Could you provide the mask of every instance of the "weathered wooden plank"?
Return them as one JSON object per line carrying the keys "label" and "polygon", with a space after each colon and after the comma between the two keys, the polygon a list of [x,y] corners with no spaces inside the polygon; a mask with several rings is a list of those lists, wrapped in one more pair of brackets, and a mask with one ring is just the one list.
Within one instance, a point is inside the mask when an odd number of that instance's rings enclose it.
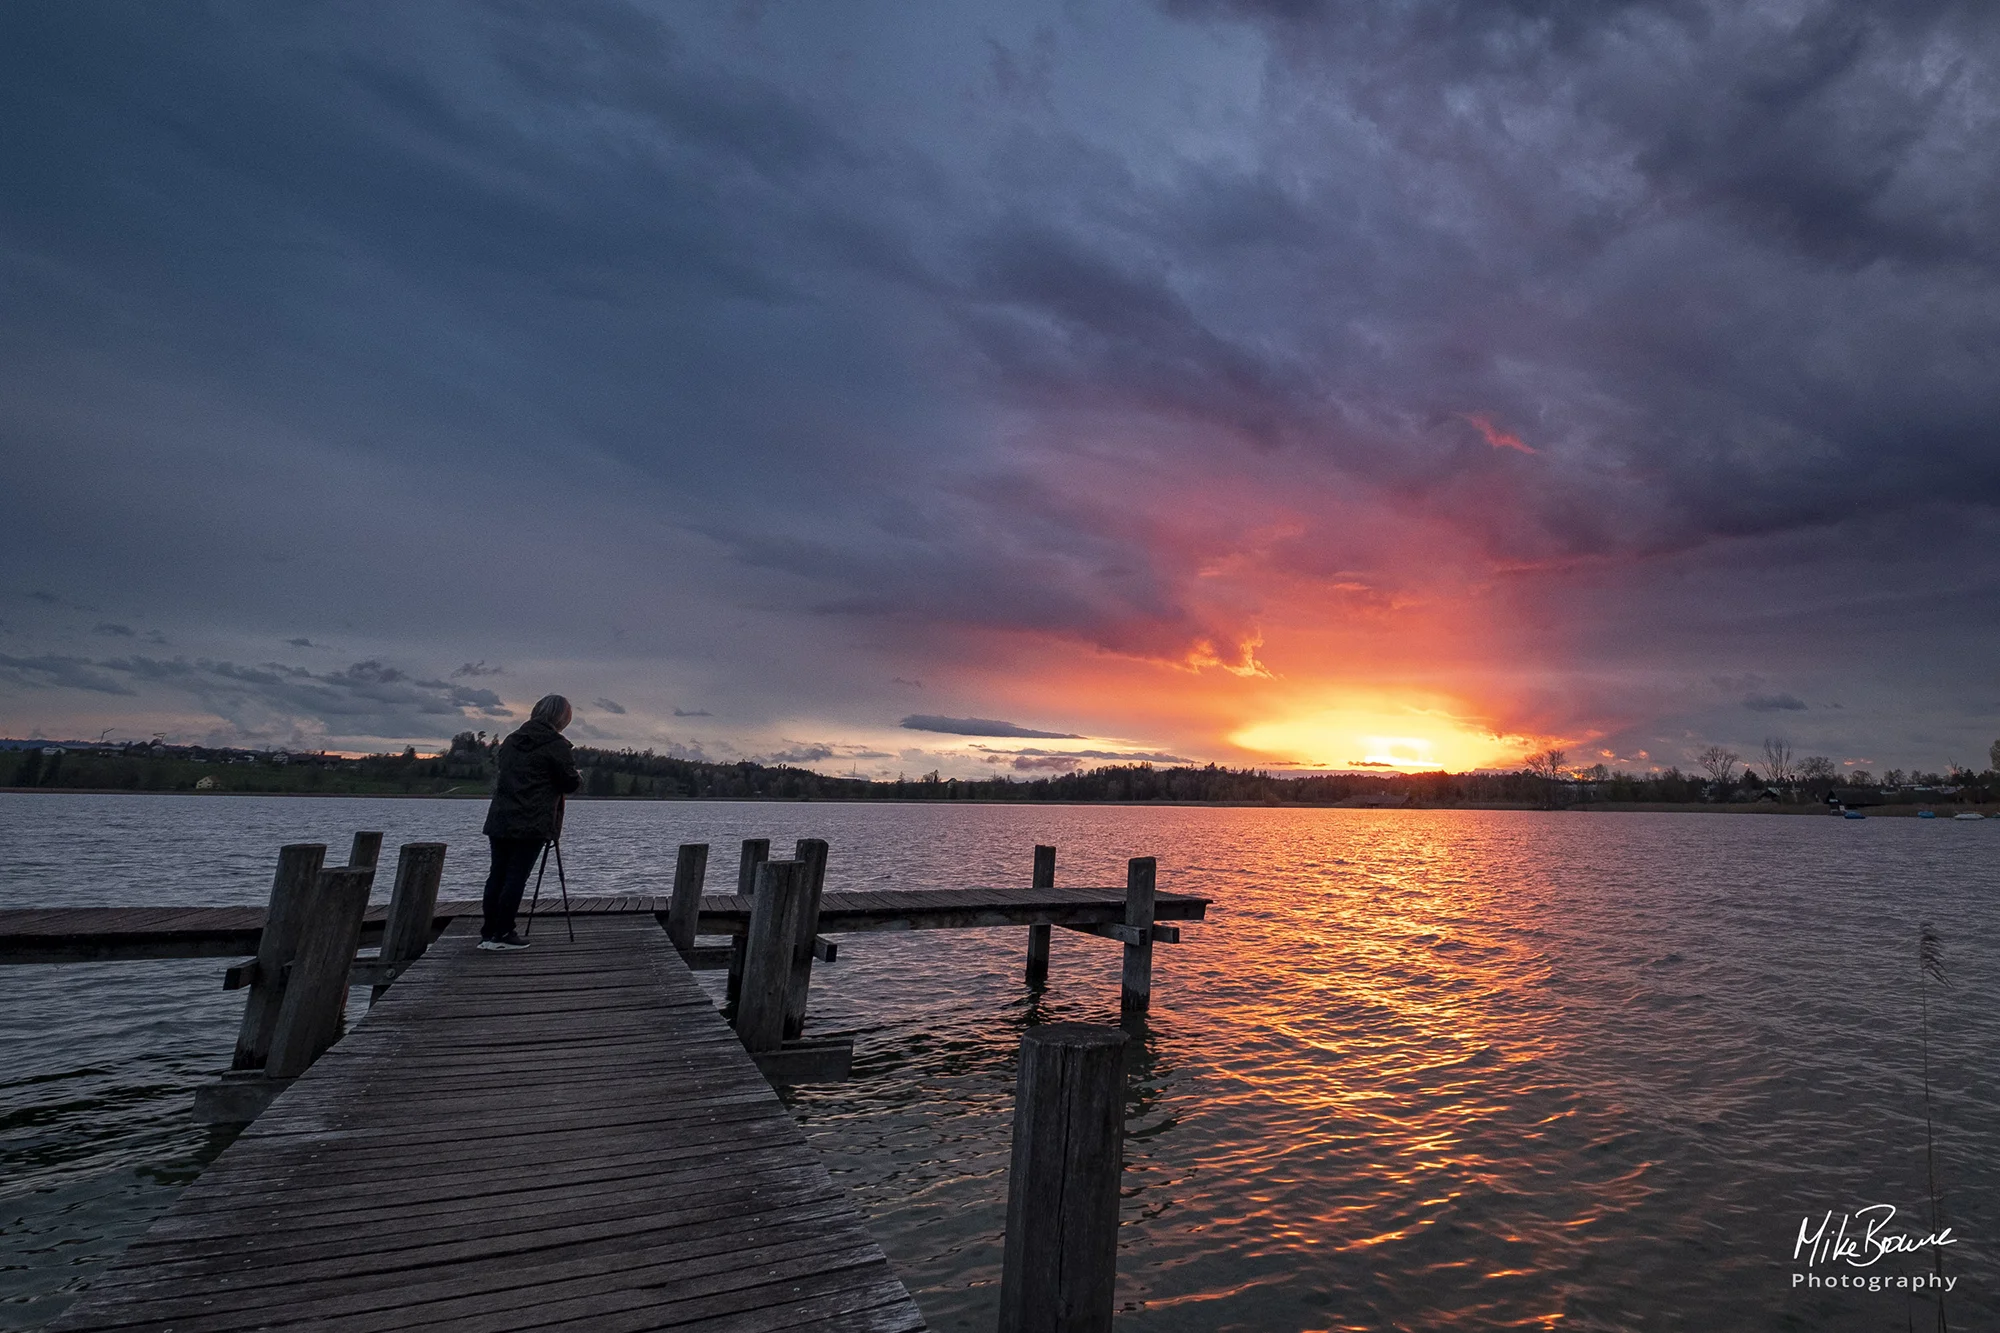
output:
{"label": "weathered wooden plank", "polygon": [[810,950],[811,933],[805,921],[811,898],[812,864],[797,860],[765,860],[757,866],[756,903],[746,940],[735,1029],[746,1048],[753,1052],[775,1050],[782,1041],[796,952]]}
{"label": "weathered wooden plank", "polygon": [[[799,839],[795,846],[795,859],[806,867],[805,900],[800,909],[799,936],[795,944],[789,985],[784,1004],[783,1035],[788,1042],[802,1037],[807,1015],[812,967],[817,951],[817,923],[830,848],[824,839]],[[767,1063],[759,1063],[769,1073],[771,1066]]]}
{"label": "weathered wooden plank", "polygon": [[[692,1225],[661,1209],[629,1206],[616,1212],[591,1211],[559,1222],[523,1217],[515,1226],[471,1224],[434,1231],[402,1244],[370,1245],[358,1233],[291,1248],[260,1243],[252,1262],[246,1264],[234,1255],[210,1253],[194,1259],[178,1259],[154,1251],[146,1254],[149,1282],[104,1289],[104,1306],[146,1303],[162,1288],[184,1289],[217,1309],[227,1294],[246,1307],[271,1303],[267,1291],[275,1289],[288,1300],[296,1285],[315,1282],[344,1283],[356,1278],[488,1260],[516,1258],[559,1251],[577,1253],[603,1243],[619,1248],[650,1243]],[[717,1203],[733,1202],[739,1210],[762,1207],[756,1188],[715,1190]],[[814,1227],[810,1249],[828,1248],[828,1226]],[[871,1241],[849,1237],[848,1241],[880,1259]]]}
{"label": "weathered wooden plank", "polygon": [[[576,1291],[586,1291],[608,1278],[624,1282],[674,1276],[673,1268],[690,1260],[722,1255],[756,1263],[763,1247],[805,1242],[824,1246],[823,1224],[840,1216],[840,1203],[830,1198],[815,1205],[779,1211],[744,1212],[739,1202],[688,1210],[678,1228],[664,1231],[659,1239],[635,1241],[628,1249],[593,1256],[567,1253],[558,1258],[537,1258],[510,1264],[505,1285],[451,1273],[407,1283],[390,1296],[342,1279],[297,1282],[276,1293],[244,1293],[243,1307],[269,1309],[274,1302],[285,1305],[310,1304],[322,1317],[393,1309],[413,1318],[435,1317],[438,1313],[474,1313],[474,1302],[498,1304],[516,1300],[524,1290],[540,1301],[554,1300]],[[196,1318],[218,1314],[212,1298],[198,1295],[162,1304],[150,1313],[157,1318]],[[459,1302],[457,1311],[442,1308],[441,1302]]]}
{"label": "weathered wooden plank", "polygon": [[1018,1072],[998,1326],[1001,1333],[1033,1333],[1056,1329],[1081,1333],[1109,1333],[1113,1316],[1121,1162],[1124,1031],[1078,1024],[1053,1024],[1029,1029],[1023,1036]]}
{"label": "weathered wooden plank", "polygon": [[665,926],[675,946],[685,955],[695,947],[696,926],[702,897],[709,845],[702,844],[681,844],[678,849],[670,902]]}
{"label": "weathered wooden plank", "polygon": [[[293,1078],[303,1073],[339,1036],[361,924],[375,872],[371,865],[320,871],[311,910],[314,917],[307,923],[289,972],[269,1047],[267,1072],[271,1078]],[[359,845],[356,850],[364,855],[370,849]],[[259,957],[260,978],[266,963]]]}
{"label": "weathered wooden plank", "polygon": [[[663,1188],[679,1190],[727,1171],[744,1180],[738,1161],[710,1154],[697,1159],[682,1159],[670,1170],[634,1169],[586,1180],[568,1173],[500,1194],[412,1198],[396,1204],[362,1198],[351,1208],[324,1208],[308,1218],[295,1218],[284,1239],[301,1244],[330,1236],[365,1236],[364,1244],[394,1244],[402,1233],[426,1234],[464,1219],[506,1221],[522,1214],[554,1220],[571,1215],[604,1213],[632,1204],[659,1214]],[[210,1253],[219,1239],[270,1234],[261,1214],[276,1211],[269,1207],[205,1217],[198,1224],[169,1229],[158,1227],[132,1246],[132,1253],[184,1258]],[[672,1205],[672,1215],[692,1225],[721,1228],[755,1225],[740,1204],[715,1191],[683,1197]],[[838,1212],[847,1206],[837,1191],[814,1194],[802,1185],[786,1208],[823,1208]],[[787,1166],[758,1169],[757,1180],[771,1180],[781,1172],[806,1172],[809,1168]]]}
{"label": "weathered wooden plank", "polygon": [[[1024,974],[1026,984],[1037,987],[1045,985],[1050,963],[1052,927],[1048,924],[1031,925],[1028,951]],[[1054,889],[1056,849],[1053,845],[1039,845],[1035,845],[1032,874],[1034,890]],[[1012,901],[1017,904],[1021,901],[1019,895],[1012,895]]]}
{"label": "weathered wooden plank", "polygon": [[872,1240],[649,913],[587,916],[575,942],[541,941],[525,956],[477,952],[468,922],[450,929],[357,1025],[271,1106],[56,1327],[143,1333],[234,1333],[255,1328],[490,1330],[696,1329],[919,1330],[923,1322]]}
{"label": "weathered wooden plank", "polygon": [[[497,1177],[486,1156],[475,1166],[462,1158],[449,1162],[412,1185],[410,1173],[401,1169],[383,1176],[328,1179],[315,1170],[312,1185],[299,1182],[295,1165],[290,1174],[246,1183],[238,1190],[199,1196],[194,1205],[172,1214],[159,1225],[185,1219],[194,1230],[210,1224],[193,1220],[203,1214],[263,1217],[268,1225],[284,1217],[303,1217],[306,1207],[325,1213],[405,1206],[441,1198],[468,1199],[495,1198],[555,1187],[585,1189],[645,1173],[658,1147],[657,1133],[649,1138],[630,1137],[615,1153],[600,1152],[549,1158],[546,1163],[504,1179]],[[750,1138],[748,1129],[742,1131],[749,1147],[776,1146]]]}
{"label": "weathered wooden plank", "polygon": [[[259,951],[264,910],[252,907],[0,909],[0,964],[175,958],[238,958]],[[1105,888],[1060,889],[1004,887],[939,890],[828,891],[820,904],[821,934],[858,933],[925,929],[1122,923],[1125,890]],[[695,934],[739,938],[748,928],[749,898],[738,894],[703,894],[695,924]],[[668,901],[656,895],[573,898],[572,916],[646,917],[668,911]],[[1209,900],[1189,895],[1158,894],[1155,906],[1156,921],[1204,920]],[[437,903],[431,929],[439,932],[454,920],[480,915],[477,902],[447,901]],[[382,941],[386,907],[375,904],[364,918],[362,947]]]}
{"label": "weathered wooden plank", "polygon": [[261,932],[253,977],[231,1066],[238,1070],[264,1067],[285,996],[281,970],[291,963],[317,902],[320,888],[319,876],[326,850],[324,844],[295,844],[282,847],[265,918],[269,928]]}
{"label": "weathered wooden plank", "polygon": [[1126,1012],[1142,1013],[1150,1006],[1153,940],[1151,933],[1156,918],[1157,902],[1155,857],[1132,858],[1128,863],[1127,903],[1121,977],[1121,1009]]}
{"label": "weathered wooden plank", "polygon": [[[384,912],[379,962],[403,965],[421,956],[428,948],[433,935],[432,925],[447,849],[444,843],[406,843],[400,848],[390,902]],[[388,986],[376,986],[370,999],[377,1002],[387,994]]]}

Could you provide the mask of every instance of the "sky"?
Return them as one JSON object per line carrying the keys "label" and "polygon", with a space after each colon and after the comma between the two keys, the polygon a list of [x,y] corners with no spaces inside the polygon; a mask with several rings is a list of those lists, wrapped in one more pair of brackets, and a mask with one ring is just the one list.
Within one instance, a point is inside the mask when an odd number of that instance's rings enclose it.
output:
{"label": "sky", "polygon": [[1119,760],[1334,769],[1511,767],[1536,748],[1643,772],[1775,737],[1853,768],[1982,766],[2000,727],[2000,8],[1984,3],[1178,0],[975,3],[149,3],[13,0],[0,15],[0,734],[373,751],[511,729],[547,691],[575,701],[579,743],[878,776],[1037,776]]}

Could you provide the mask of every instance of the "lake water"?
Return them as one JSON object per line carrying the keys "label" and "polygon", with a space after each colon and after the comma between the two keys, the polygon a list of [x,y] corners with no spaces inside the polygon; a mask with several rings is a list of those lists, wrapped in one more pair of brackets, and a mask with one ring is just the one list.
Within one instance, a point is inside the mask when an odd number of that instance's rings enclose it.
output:
{"label": "lake water", "polygon": [[[740,838],[829,840],[829,889],[1026,883],[1036,841],[1058,845],[1058,884],[1122,884],[1124,857],[1157,855],[1162,889],[1211,895],[1210,918],[1157,952],[1154,1006],[1131,1086],[1118,1297],[1121,1330],[1856,1329],[1935,1327],[1935,1309],[1901,1292],[1795,1286],[1801,1219],[1892,1203],[1897,1233],[1929,1231],[1918,926],[1928,919],[1942,932],[1953,989],[1929,992],[1931,1102],[1946,1224],[1947,1313],[1956,1329],[2000,1328],[2000,1018],[2000,822],[1527,812],[580,802],[571,808],[564,852],[576,892],[665,892],[677,842],[710,841],[720,878],[730,879]],[[993,1328],[1015,1056],[1023,1025],[1058,1020],[1117,1022],[1118,946],[1059,930],[1048,988],[1033,995],[1020,982],[1025,930],[847,936],[838,963],[815,970],[811,1030],[857,1038],[855,1078],[797,1092],[793,1110],[938,1330]],[[55,1316],[225,1143],[188,1121],[191,1089],[227,1061],[241,1005],[211,961],[0,968],[0,1328],[33,1328]],[[279,844],[323,840],[339,855],[353,832],[451,843],[444,895],[474,897],[483,873],[479,802],[0,794],[0,901],[6,905],[263,902]],[[1893,1255],[1851,1277],[1929,1272],[1930,1260]]]}

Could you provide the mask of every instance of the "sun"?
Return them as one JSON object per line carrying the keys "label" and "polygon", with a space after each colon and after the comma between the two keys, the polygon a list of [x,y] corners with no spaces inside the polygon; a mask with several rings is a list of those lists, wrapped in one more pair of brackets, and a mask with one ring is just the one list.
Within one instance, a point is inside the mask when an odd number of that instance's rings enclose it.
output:
{"label": "sun", "polygon": [[1228,738],[1244,749],[1310,767],[1330,769],[1378,769],[1403,772],[1462,771],[1517,763],[1537,742],[1525,737],[1502,735],[1464,719],[1434,701],[1375,698],[1345,700],[1335,705],[1247,725]]}

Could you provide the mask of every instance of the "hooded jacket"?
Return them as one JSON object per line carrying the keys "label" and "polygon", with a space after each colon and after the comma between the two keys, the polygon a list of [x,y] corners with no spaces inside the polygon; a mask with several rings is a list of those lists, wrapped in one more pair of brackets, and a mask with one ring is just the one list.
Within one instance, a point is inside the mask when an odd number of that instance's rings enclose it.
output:
{"label": "hooded jacket", "polygon": [[550,840],[560,832],[559,807],[563,795],[577,791],[581,783],[570,742],[547,723],[532,720],[504,739],[498,754],[498,779],[483,830],[486,837]]}

